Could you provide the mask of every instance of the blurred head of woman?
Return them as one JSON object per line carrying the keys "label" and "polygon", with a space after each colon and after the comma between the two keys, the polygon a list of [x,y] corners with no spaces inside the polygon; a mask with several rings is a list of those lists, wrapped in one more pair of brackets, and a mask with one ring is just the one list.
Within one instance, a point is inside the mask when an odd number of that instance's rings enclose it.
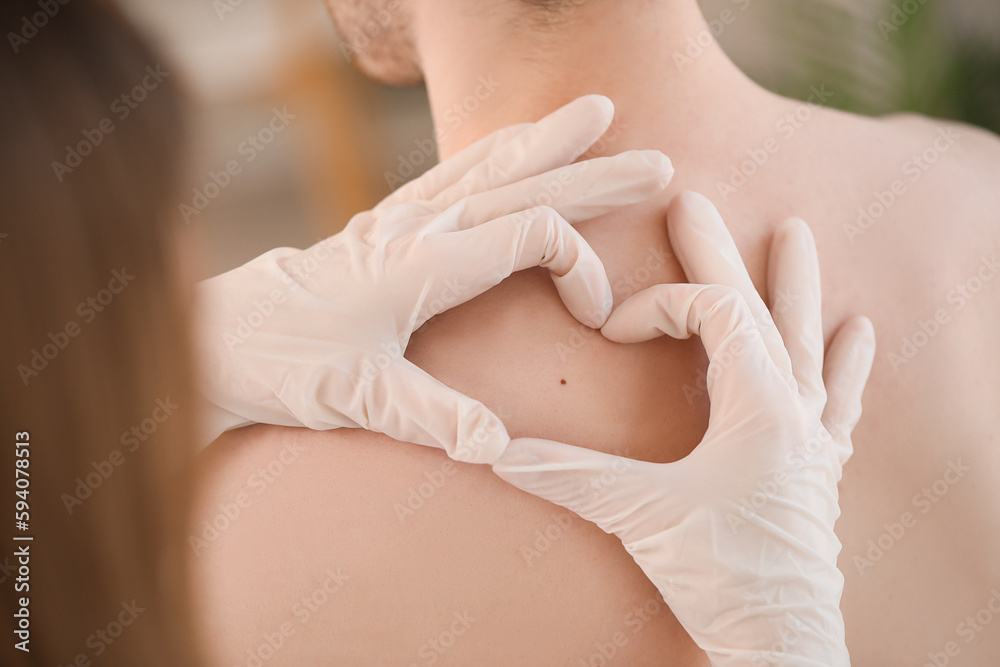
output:
{"label": "blurred head of woman", "polygon": [[[188,608],[184,550],[195,415],[187,292],[178,278],[177,234],[170,211],[175,211],[182,136],[181,103],[169,66],[146,44],[111,3],[81,0],[66,3],[5,0],[0,9],[6,51],[0,57],[0,134],[0,221],[0,407],[4,530],[0,572],[4,619],[17,630],[28,624],[30,635],[5,633],[4,665],[198,665],[197,644]],[[28,652],[12,647],[28,635]],[[33,540],[12,541],[13,534]]]}

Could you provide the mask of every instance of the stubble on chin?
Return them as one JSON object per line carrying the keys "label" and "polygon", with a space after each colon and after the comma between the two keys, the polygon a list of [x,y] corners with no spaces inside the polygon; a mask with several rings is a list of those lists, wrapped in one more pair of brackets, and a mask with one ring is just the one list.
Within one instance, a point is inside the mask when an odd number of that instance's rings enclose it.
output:
{"label": "stubble on chin", "polygon": [[412,34],[412,25],[405,0],[326,0],[334,22],[343,43],[344,52],[355,66],[367,76],[381,83],[392,85],[416,85],[423,81]]}

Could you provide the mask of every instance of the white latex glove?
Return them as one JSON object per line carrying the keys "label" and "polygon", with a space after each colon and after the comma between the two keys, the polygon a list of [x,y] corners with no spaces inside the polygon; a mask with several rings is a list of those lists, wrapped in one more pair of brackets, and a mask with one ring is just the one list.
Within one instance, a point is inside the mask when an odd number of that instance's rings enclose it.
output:
{"label": "white latex glove", "polygon": [[502,424],[486,407],[440,383],[403,358],[411,333],[436,314],[476,297],[518,270],[547,266],[566,306],[579,321],[597,328],[605,322],[612,306],[612,292],[600,259],[570,224],[646,199],[664,189],[673,173],[669,160],[659,151],[637,151],[571,164],[606,131],[615,108],[606,97],[589,96],[577,99],[538,122],[506,128],[488,136],[396,191],[372,210],[355,216],[342,232],[306,250],[277,248],[234,270],[199,284],[196,338],[205,371],[204,394],[210,402],[207,442],[227,429],[256,422],[313,428],[362,427],[405,441],[443,448],[456,460],[492,464],[510,440]]}
{"label": "white latex glove", "polygon": [[770,320],[721,218],[707,198],[687,192],[675,199],[668,214],[671,243],[690,280],[717,285],[657,285],[632,296],[613,313],[602,333],[620,343],[640,342],[665,334],[679,339],[699,334],[709,357],[708,388],[712,411],[704,439],[687,457],[669,464],[646,463],[544,440],[515,438],[492,469],[512,485],[569,509],[619,537],[694,640],[707,653],[713,665],[787,665],[824,667],[849,665],[840,602],[844,580],[835,563],[841,546],[832,526],[839,514],[837,481],[851,450],[850,434],[861,414],[861,397],[874,355],[874,337],[869,320],[860,317],[843,326],[830,347],[825,381],[818,264],[812,236],[804,222],[790,219],[776,231],[770,254],[768,279],[774,320]]}

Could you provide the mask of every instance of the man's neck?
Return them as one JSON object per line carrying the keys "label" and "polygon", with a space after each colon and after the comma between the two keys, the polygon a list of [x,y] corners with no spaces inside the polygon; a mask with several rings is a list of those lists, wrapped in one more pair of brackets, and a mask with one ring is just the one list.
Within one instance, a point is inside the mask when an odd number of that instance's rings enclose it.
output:
{"label": "man's neck", "polygon": [[642,135],[655,125],[660,144],[682,150],[689,147],[693,127],[713,125],[716,136],[736,121],[745,128],[747,99],[769,106],[779,102],[741,73],[715,42],[695,2],[682,0],[662,2],[569,2],[550,26],[517,25],[513,9],[484,16],[484,10],[463,10],[453,2],[421,2],[414,16],[418,50],[427,85],[442,159],[449,156],[491,131],[514,123],[536,120],[582,94],[597,93],[609,96],[616,104],[617,135],[625,139],[607,151],[612,154],[634,147],[627,136],[634,133],[638,142],[651,139]]}

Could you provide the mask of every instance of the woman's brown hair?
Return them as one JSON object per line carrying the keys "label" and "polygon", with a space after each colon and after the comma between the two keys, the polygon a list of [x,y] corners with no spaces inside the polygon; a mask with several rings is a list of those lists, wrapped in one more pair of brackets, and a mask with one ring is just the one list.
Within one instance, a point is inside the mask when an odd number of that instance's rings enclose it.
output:
{"label": "woman's brown hair", "polygon": [[[139,665],[146,667],[200,665],[188,601],[184,547],[196,419],[186,289],[178,282],[173,221],[182,132],[181,107],[171,68],[148,46],[111,3],[88,0],[5,0],[0,9],[0,33],[6,36],[0,63],[0,206],[0,425],[1,508],[0,588],[5,625],[19,629],[22,598],[28,598],[29,653],[14,647],[24,635],[4,631],[4,665]],[[15,524],[15,502],[27,499],[26,530]],[[26,579],[16,549],[29,549]]]}

